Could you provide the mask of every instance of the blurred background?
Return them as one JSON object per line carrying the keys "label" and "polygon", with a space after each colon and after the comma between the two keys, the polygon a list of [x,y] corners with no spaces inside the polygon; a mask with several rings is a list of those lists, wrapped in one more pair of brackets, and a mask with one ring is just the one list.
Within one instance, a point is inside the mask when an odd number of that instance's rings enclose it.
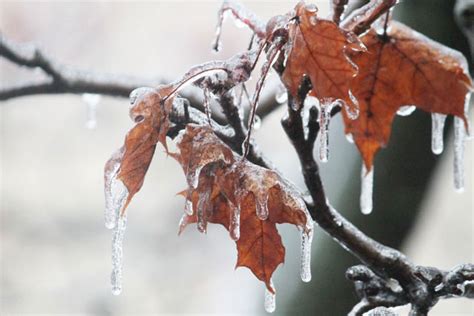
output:
{"label": "blurred background", "polygon": [[[221,226],[211,226],[205,236],[191,226],[178,238],[177,227],[183,209],[184,199],[174,195],[186,187],[181,168],[158,148],[142,189],[129,206],[129,223],[124,244],[124,291],[118,298],[110,293],[111,233],[103,225],[103,164],[120,145],[132,124],[128,116],[128,100],[101,96],[98,104],[96,129],[87,129],[88,107],[80,95],[22,97],[0,103],[1,132],[0,315],[41,314],[138,315],[165,314],[263,314],[264,286],[245,268],[234,269],[236,258],[235,244]],[[410,117],[396,117],[389,147],[378,155],[375,164],[374,210],[369,217],[359,212],[360,170],[361,162],[355,147],[346,141],[339,116],[330,125],[330,162],[322,166],[323,181],[332,204],[366,233],[385,244],[403,250],[415,263],[448,269],[459,263],[473,262],[473,185],[472,142],[466,142],[466,191],[462,194],[455,193],[453,187],[453,138],[449,123],[445,133],[445,152],[437,158],[430,151],[431,120],[429,114],[417,111]],[[16,42],[33,42],[64,64],[94,71],[150,77],[177,78],[193,65],[213,59],[223,59],[246,49],[251,33],[227,20],[223,32],[223,51],[216,55],[210,51],[220,1],[76,2],[50,1],[35,2],[1,1],[0,6],[0,32]],[[277,270],[274,280],[277,292],[277,315],[345,315],[357,301],[352,285],[344,277],[345,269],[358,262],[320,230],[316,231],[313,247],[312,282],[304,285],[299,279],[299,233],[294,227],[279,225],[286,248],[286,263]],[[401,3],[395,11],[396,17],[423,33],[468,55],[466,40],[453,21],[453,0],[409,0]],[[284,111],[282,107],[266,118],[256,134],[258,144],[279,170],[299,187],[304,189],[299,164],[279,123]],[[41,72],[21,69],[0,58],[0,83],[1,87],[41,78]],[[243,1],[247,6],[264,19],[289,11],[295,1]],[[432,315],[474,315],[474,304],[466,300],[454,299],[439,302]],[[273,73],[265,88],[267,96],[273,92],[279,79]],[[313,1],[318,5],[321,17],[328,15],[328,1]],[[407,314],[407,307],[397,310],[402,315]]]}

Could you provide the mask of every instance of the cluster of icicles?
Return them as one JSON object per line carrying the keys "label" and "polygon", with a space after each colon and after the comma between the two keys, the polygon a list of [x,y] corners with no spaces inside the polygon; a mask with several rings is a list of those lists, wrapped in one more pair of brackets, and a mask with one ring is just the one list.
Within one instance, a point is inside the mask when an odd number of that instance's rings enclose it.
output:
{"label": "cluster of icicles", "polygon": [[[307,96],[304,106],[303,113],[303,121],[305,128],[305,138],[307,135],[307,124],[311,107],[316,107],[319,112],[319,116],[318,120],[320,125],[319,138],[319,158],[320,162],[327,163],[329,156],[329,125],[331,117],[330,113],[335,106],[344,106],[346,112],[351,119],[356,119],[358,115],[357,111],[349,109],[345,103],[341,100],[322,102],[311,96]],[[466,127],[464,120],[460,117],[454,117],[454,169],[453,173],[454,177],[454,187],[457,192],[464,192],[464,155],[465,141],[472,138],[472,132],[469,126]],[[361,212],[367,215],[371,213],[373,208],[373,186],[374,166],[368,171],[363,162],[361,172],[361,183],[360,206]],[[448,115],[437,113],[432,113],[432,125],[431,144],[432,152],[437,155],[442,154],[444,147],[443,136],[445,121]],[[415,104],[401,107],[396,114],[402,116],[407,116],[413,113],[416,108]],[[466,93],[464,115],[468,123],[469,118],[468,116],[471,93]],[[284,104],[287,100],[277,93],[276,101]],[[353,137],[350,133],[345,136],[350,143],[354,143]]]}
{"label": "cluster of icicles", "polygon": [[[113,295],[119,295],[122,291],[123,247],[124,234],[126,229],[127,219],[121,212],[126,204],[129,193],[126,187],[121,180],[117,178],[120,168],[120,161],[123,154],[123,147],[114,154],[105,169],[105,199],[106,203],[105,212],[105,227],[113,230],[112,247],[112,262],[111,285]],[[298,199],[297,203],[307,214],[307,223],[305,229],[300,228],[301,244],[301,258],[300,275],[303,282],[309,282],[311,279],[311,247],[313,236],[313,227],[314,223],[310,216],[302,199]],[[204,208],[208,203],[210,196],[210,192],[205,192],[200,198],[194,211],[191,200],[186,200],[184,209],[185,215],[191,215],[196,211],[198,220],[197,225],[198,230],[202,232],[206,232],[206,225],[204,213]],[[229,233],[232,239],[236,241],[240,238],[240,209],[235,206],[229,229]],[[264,220],[268,219],[268,194],[266,197],[256,202],[256,214],[259,219]],[[276,296],[265,287],[264,309],[270,313],[274,311],[276,306]],[[188,175],[188,183],[196,189],[202,168],[199,168]],[[295,196],[296,193],[292,191],[292,185],[288,183],[287,193]],[[252,176],[259,177],[258,173]],[[273,289],[273,284],[271,281],[271,286]]]}

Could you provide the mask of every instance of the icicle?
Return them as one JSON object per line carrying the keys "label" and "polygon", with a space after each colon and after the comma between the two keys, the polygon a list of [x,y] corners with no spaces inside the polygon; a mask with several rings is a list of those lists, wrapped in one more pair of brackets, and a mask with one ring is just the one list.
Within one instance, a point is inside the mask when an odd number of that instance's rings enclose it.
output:
{"label": "icicle", "polygon": [[264,197],[263,200],[260,196],[260,198],[255,198],[256,209],[256,213],[257,217],[261,220],[266,220],[268,217],[268,197]]}
{"label": "icicle", "polygon": [[123,147],[121,149],[115,152],[107,163],[105,169],[104,175],[105,185],[104,189],[105,199],[105,209],[104,216],[106,228],[111,229],[115,227],[118,220],[118,217],[120,212],[124,206],[128,196],[128,190],[122,181],[116,178],[119,171],[121,158],[123,154]]}
{"label": "icicle", "polygon": [[209,203],[210,195],[211,194],[210,190],[206,190],[204,193],[200,193],[199,195],[199,199],[197,205],[197,225],[198,231],[202,233],[206,233],[207,229],[207,208],[209,207]]}
{"label": "icicle", "polygon": [[397,115],[402,116],[408,116],[412,114],[416,109],[416,106],[412,105],[407,105],[409,106],[402,106],[398,109],[397,114]]}
{"label": "icicle", "polygon": [[[276,295],[268,290],[266,286],[265,288],[265,292],[264,305],[265,311],[269,313],[273,313],[275,311],[276,305]],[[270,280],[270,284],[273,289],[273,284],[272,280]]]}
{"label": "icicle", "polygon": [[339,104],[339,100],[334,102],[328,102],[321,104],[319,113],[320,135],[319,155],[320,161],[324,163],[328,161],[329,153],[329,125],[331,117],[331,111],[333,107]]}
{"label": "icicle", "polygon": [[464,153],[465,129],[464,122],[460,117],[455,117],[454,120],[454,187],[457,192],[464,192]]}
{"label": "icicle", "polygon": [[301,278],[303,282],[311,282],[311,264],[310,266],[311,258],[311,247],[313,236],[313,228],[311,223],[311,228],[306,233],[302,228],[301,233],[301,265],[300,272]]}
{"label": "icicle", "polygon": [[184,211],[186,214],[190,216],[193,215],[193,205],[191,200],[187,198],[185,202],[185,206]]}
{"label": "icicle", "polygon": [[437,155],[441,154],[443,150],[444,146],[443,141],[443,132],[446,118],[446,114],[432,113],[432,125],[431,144],[432,152]]}
{"label": "icicle", "polygon": [[229,204],[232,208],[229,228],[230,236],[234,241],[237,241],[240,237],[240,209],[236,206],[231,203]]}
{"label": "icicle", "polygon": [[360,204],[361,212],[366,215],[370,214],[372,212],[373,204],[373,196],[372,198],[373,190],[373,181],[374,165],[368,173],[364,163],[363,164],[361,174],[361,180],[362,184],[361,187]]}
{"label": "icicle", "polygon": [[118,223],[115,228],[113,233],[112,250],[112,272],[111,277],[112,293],[115,295],[119,295],[122,291],[122,279],[123,257],[123,240],[127,221],[126,216],[119,217]]}
{"label": "icicle", "polygon": [[86,103],[87,107],[87,115],[86,128],[91,129],[95,129],[97,125],[96,114],[97,106],[99,103],[101,99],[101,95],[99,94],[95,94],[85,93],[83,94],[82,95],[82,100]]}
{"label": "icicle", "polygon": [[301,112],[303,129],[305,139],[308,139],[309,131],[309,127],[308,127],[310,116],[310,112],[313,107],[314,106],[304,106]]}

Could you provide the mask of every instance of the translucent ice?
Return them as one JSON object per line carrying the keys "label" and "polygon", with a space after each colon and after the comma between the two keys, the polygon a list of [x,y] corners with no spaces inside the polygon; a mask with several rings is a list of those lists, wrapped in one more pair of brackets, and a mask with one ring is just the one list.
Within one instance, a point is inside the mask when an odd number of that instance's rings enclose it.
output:
{"label": "translucent ice", "polygon": [[460,117],[455,117],[454,120],[454,186],[456,191],[460,192],[464,192],[464,157],[465,135],[465,129],[464,122]]}
{"label": "translucent ice", "polygon": [[97,109],[97,107],[101,99],[101,95],[99,94],[95,94],[85,93],[83,94],[82,95],[82,100],[86,103],[87,107],[87,115],[86,128],[91,129],[95,129],[97,125],[96,115]]}
{"label": "translucent ice", "polygon": [[437,113],[432,113],[432,127],[431,142],[432,152],[437,155],[441,154],[443,150],[444,146],[443,141],[443,134],[446,117],[446,115]]}
{"label": "translucent ice", "polygon": [[115,295],[119,295],[122,290],[122,280],[123,258],[123,244],[124,234],[126,229],[126,225],[127,221],[126,216],[121,216],[118,221],[113,233],[112,250],[112,272],[111,277],[112,293]]}
{"label": "translucent ice", "polygon": [[368,173],[364,163],[363,163],[361,174],[361,183],[362,181],[361,187],[360,204],[361,212],[366,215],[370,214],[372,212],[373,204],[373,196],[372,198],[373,190],[373,181],[374,165]]}
{"label": "translucent ice", "polygon": [[[311,258],[311,247],[313,236],[313,231],[312,227],[307,233],[303,229],[301,232],[301,267],[300,272],[302,281],[307,282],[311,281],[311,264],[310,266]],[[312,219],[311,222],[312,225]]]}
{"label": "translucent ice", "polygon": [[402,116],[408,116],[412,114],[416,109],[416,106],[412,105],[407,105],[409,106],[402,106],[398,109],[397,114],[397,115]]}
{"label": "translucent ice", "polygon": [[[272,294],[265,286],[265,292],[264,305],[265,311],[269,313],[273,313],[275,311],[276,305],[276,296],[273,292]],[[273,288],[273,284],[271,280],[271,285]]]}

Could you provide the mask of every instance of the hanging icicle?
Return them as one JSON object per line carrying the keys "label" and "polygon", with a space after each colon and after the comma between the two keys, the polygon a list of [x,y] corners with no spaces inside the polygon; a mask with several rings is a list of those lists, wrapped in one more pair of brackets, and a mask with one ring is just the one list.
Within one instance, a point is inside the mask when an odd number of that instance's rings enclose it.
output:
{"label": "hanging icicle", "polygon": [[240,208],[231,203],[229,203],[232,209],[230,213],[231,219],[230,217],[230,222],[229,229],[230,237],[235,241],[237,241],[240,237]]}
{"label": "hanging icicle", "polygon": [[311,248],[313,236],[313,221],[311,220],[310,228],[308,232],[301,230],[301,265],[300,272],[301,278],[303,282],[311,282]]}
{"label": "hanging icicle", "polygon": [[446,117],[446,115],[438,113],[432,113],[432,132],[431,137],[432,143],[431,141],[432,152],[437,155],[441,154],[444,148],[443,138],[443,134]]}
{"label": "hanging icicle", "polygon": [[126,216],[121,216],[118,221],[113,233],[112,248],[112,271],[111,278],[112,292],[115,296],[121,294],[122,290],[122,281],[123,259],[123,243],[124,235],[126,228],[127,219]]}
{"label": "hanging icicle", "polygon": [[454,187],[457,192],[464,192],[464,159],[465,133],[465,127],[464,122],[460,117],[455,117],[454,120]]}
{"label": "hanging icicle", "polygon": [[374,165],[368,173],[364,163],[361,171],[361,187],[360,204],[361,212],[366,215],[371,214],[373,207],[373,181]]}
{"label": "hanging icicle", "polygon": [[[265,288],[265,292],[264,305],[265,311],[269,313],[273,313],[275,311],[276,307],[276,295],[268,290],[266,286]],[[274,288],[272,280],[270,280],[271,287]]]}
{"label": "hanging icicle", "polygon": [[89,129],[95,129],[97,125],[97,121],[96,117],[97,107],[101,99],[101,95],[99,94],[95,94],[85,93],[83,94],[82,95],[82,100],[86,103],[87,107],[87,120],[85,126]]}

